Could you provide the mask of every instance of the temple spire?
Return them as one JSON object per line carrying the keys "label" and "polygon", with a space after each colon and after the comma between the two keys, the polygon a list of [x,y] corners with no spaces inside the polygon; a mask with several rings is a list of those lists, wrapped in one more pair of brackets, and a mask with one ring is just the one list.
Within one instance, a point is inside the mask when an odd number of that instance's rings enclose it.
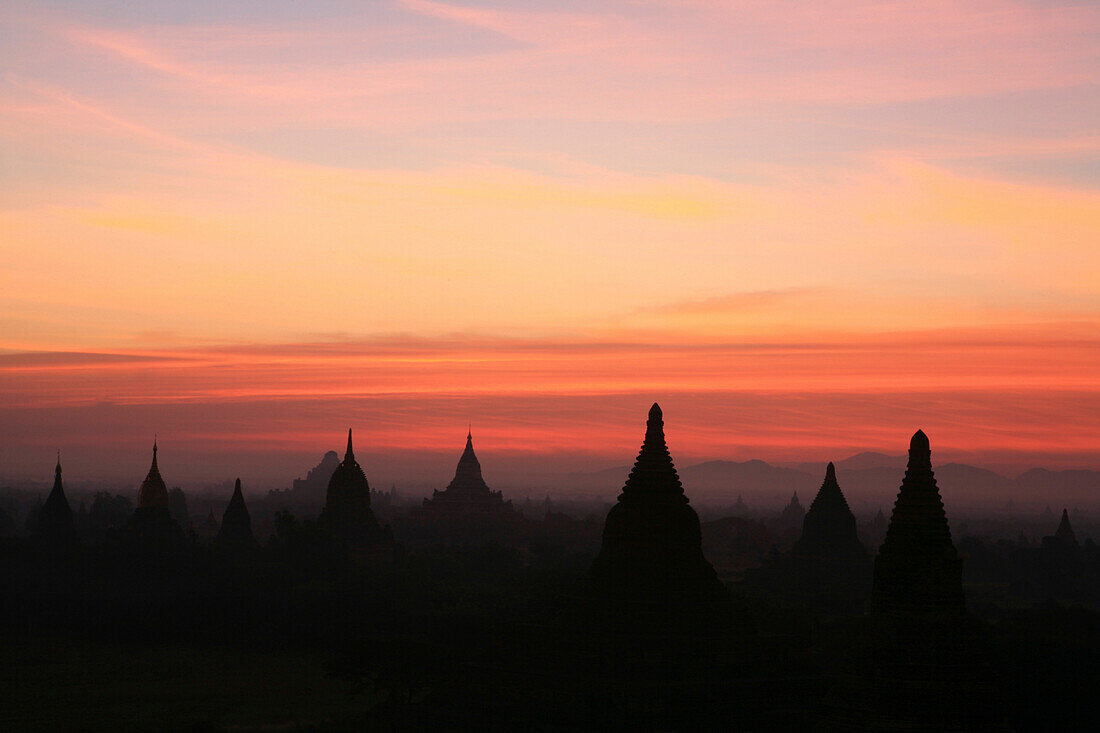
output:
{"label": "temple spire", "polygon": [[463,452],[456,467],[456,474],[446,489],[449,491],[453,489],[459,494],[475,493],[480,495],[488,492],[489,490],[483,479],[480,464],[472,444],[472,430],[468,430],[467,441]]}
{"label": "temple spire", "polygon": [[345,462],[349,461],[354,461],[353,445],[352,436],[352,430],[350,427],[348,431],[348,436],[346,452],[344,459]]}
{"label": "temple spire", "polygon": [[54,484],[45,502],[39,510],[37,526],[34,533],[39,536],[46,536],[54,540],[70,541],[75,539],[73,527],[72,511],[65,495],[62,480],[62,470],[60,462],[60,451],[58,450]]}
{"label": "temple spire", "polygon": [[1077,546],[1077,541],[1068,516],[1068,510],[1064,508],[1060,523],[1055,535],[1057,539],[1070,546]]}
{"label": "temple spire", "polygon": [[682,503],[687,502],[681,483],[675,468],[665,439],[662,410],[658,404],[654,403],[649,410],[643,442],[637,458],[624,486],[620,500],[641,495],[653,494]]}
{"label": "temple spire", "polygon": [[944,508],[931,465],[929,439],[919,429],[911,438],[907,469],[897,497],[886,536],[875,562],[874,603],[877,610],[962,610],[964,605],[961,574],[962,563],[953,544]]}
{"label": "temple spire", "polygon": [[697,514],[689,505],[665,440],[662,410],[655,402],[649,410],[644,440],[635,463],[615,504],[607,514],[600,552],[593,564],[590,576],[594,588],[600,592],[627,596],[648,602],[663,600],[679,603],[689,596],[721,595],[722,587],[713,568],[702,555],[700,526]]}
{"label": "temple spire", "polygon": [[[67,504],[67,500],[65,500],[64,496],[62,480],[62,468],[60,462],[60,452],[58,448],[57,457],[57,461],[55,469],[55,480],[51,491],[50,498],[51,500],[55,495],[59,495],[63,501]],[[47,503],[50,502],[48,498]]]}
{"label": "temple spire", "polygon": [[[243,497],[240,478],[237,478],[232,496],[225,511],[215,540],[215,544],[223,547],[230,546],[238,548],[245,547],[250,547],[254,545],[254,536],[252,532],[250,516]],[[216,523],[212,510],[207,524]]]}
{"label": "temple spire", "polygon": [[858,540],[856,521],[838,484],[834,464],[830,462],[827,466],[823,483],[812,501],[804,519],[800,538],[794,548],[796,554],[821,558],[825,557],[849,560],[859,560],[866,557],[866,552]]}
{"label": "temple spire", "polygon": [[168,495],[167,488],[160,474],[157,459],[158,446],[156,436],[154,440],[152,461],[149,471],[139,490],[138,508],[159,507],[168,508]]}

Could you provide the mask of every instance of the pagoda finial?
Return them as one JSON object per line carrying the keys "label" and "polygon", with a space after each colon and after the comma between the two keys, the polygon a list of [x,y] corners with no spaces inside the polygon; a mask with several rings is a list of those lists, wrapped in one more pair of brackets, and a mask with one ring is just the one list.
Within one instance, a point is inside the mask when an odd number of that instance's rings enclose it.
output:
{"label": "pagoda finial", "polygon": [[922,430],[918,429],[911,439],[909,451],[911,455],[915,452],[925,453],[930,451],[930,445],[929,440],[925,433]]}
{"label": "pagoda finial", "polygon": [[663,449],[665,441],[663,429],[663,414],[659,405],[655,402],[651,407],[648,414],[644,444],[656,447],[658,444]]}
{"label": "pagoda finial", "polygon": [[60,450],[58,447],[57,452],[56,472],[58,475],[61,473],[60,454]]}
{"label": "pagoda finial", "polygon": [[344,461],[354,460],[353,446],[352,437],[352,430],[353,429],[349,428],[347,446]]}
{"label": "pagoda finial", "polygon": [[836,481],[835,467],[833,463],[829,462],[826,468],[826,472],[825,481],[835,483]]}

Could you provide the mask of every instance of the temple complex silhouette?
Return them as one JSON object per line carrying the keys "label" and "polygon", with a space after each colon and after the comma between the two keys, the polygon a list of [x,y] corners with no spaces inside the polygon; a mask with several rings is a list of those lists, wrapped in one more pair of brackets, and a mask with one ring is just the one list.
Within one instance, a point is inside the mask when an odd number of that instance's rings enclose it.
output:
{"label": "temple complex silhouette", "polygon": [[504,499],[502,492],[490,489],[483,478],[481,465],[473,447],[472,430],[468,430],[465,447],[457,463],[453,478],[443,491],[435,490],[406,520],[404,526],[406,538],[415,545],[445,544],[451,545],[480,544],[490,542],[512,544],[527,523],[522,514],[514,508],[512,502]]}
{"label": "temple complex silhouette", "polygon": [[431,498],[424,499],[422,510],[424,514],[472,517],[511,515],[514,511],[511,501],[504,501],[502,492],[491,490],[483,479],[481,466],[473,447],[471,430],[467,434],[465,447],[456,466],[454,477],[443,491],[435,490]]}
{"label": "temple complex silhouette", "polygon": [[[117,608],[146,608],[146,634],[178,604],[193,604],[173,618],[200,639],[213,627],[226,640],[243,633],[260,646],[311,623],[314,602],[328,604],[315,616],[324,620],[305,644],[365,645],[365,679],[432,690],[426,720],[440,728],[494,727],[610,729],[703,729],[881,731],[1004,731],[1006,706],[991,665],[990,638],[997,630],[969,613],[963,587],[964,556],[971,574],[980,545],[949,517],[934,471],[929,438],[920,430],[911,436],[906,467],[888,521],[882,511],[865,525],[884,536],[874,559],[859,538],[856,518],[841,486],[854,495],[851,464],[829,462],[817,492],[804,511],[796,493],[777,493],[767,521],[799,530],[783,546],[761,520],[724,516],[701,524],[666,441],[664,412],[653,402],[635,460],[619,491],[591,501],[599,512],[577,520],[546,509],[542,524],[516,511],[501,491],[489,489],[469,430],[451,482],[416,505],[408,502],[391,515],[420,546],[395,543],[390,525],[380,523],[367,476],[355,455],[350,428],[345,453],[328,474],[324,508],[315,522],[308,512],[299,520],[269,499],[246,502],[239,477],[218,524],[208,496],[192,501],[201,532],[187,535],[171,514],[172,498],[159,468],[157,442],[131,516],[128,499],[119,496],[118,521],[99,535],[95,552],[41,553],[42,544],[76,546],[78,515],[69,507],[58,454],[54,482],[20,557],[15,578],[44,587],[32,611],[80,609],[88,586],[100,605],[92,621],[109,628]],[[998,547],[1039,590],[1085,587],[1097,577],[1100,557],[1090,539],[1079,545],[1066,508],[1055,532],[1037,549],[1025,539]],[[749,539],[764,531],[752,565],[722,565],[722,539]],[[985,579],[969,574],[967,590],[981,594]],[[101,585],[84,583],[85,568],[96,568]],[[548,548],[553,526],[566,541]],[[104,492],[92,506],[114,504]],[[225,614],[226,599],[243,606]],[[22,612],[0,604],[0,614]],[[994,651],[1004,656],[1014,639]]]}

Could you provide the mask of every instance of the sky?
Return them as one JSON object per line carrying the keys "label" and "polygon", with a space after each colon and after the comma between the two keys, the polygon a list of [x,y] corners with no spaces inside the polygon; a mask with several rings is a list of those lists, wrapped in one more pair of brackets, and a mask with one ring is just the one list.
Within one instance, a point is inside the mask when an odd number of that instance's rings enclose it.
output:
{"label": "sky", "polygon": [[284,486],[355,429],[369,475],[416,474],[418,456],[458,454],[471,423],[489,480],[494,458],[517,472],[596,469],[632,461],[651,402],[663,404],[672,455],[678,460],[826,460],[869,449],[898,454],[919,426],[931,437],[935,458],[1010,469],[1100,467],[1100,13],[1096,3],[1041,0],[767,2],[435,2],[160,2],[8,0],[0,15],[0,476],[49,480],[57,447],[68,456],[67,475],[140,482],[155,432],[168,482],[200,482],[242,473],[256,485]]}

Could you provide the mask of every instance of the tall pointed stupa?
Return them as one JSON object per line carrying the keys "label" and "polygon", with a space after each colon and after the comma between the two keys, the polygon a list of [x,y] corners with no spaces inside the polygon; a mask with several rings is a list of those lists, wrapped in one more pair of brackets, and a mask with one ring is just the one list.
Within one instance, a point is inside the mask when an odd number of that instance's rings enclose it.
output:
{"label": "tall pointed stupa", "polygon": [[1078,543],[1074,532],[1071,525],[1067,509],[1064,508],[1060,522],[1054,536],[1059,543],[1069,547],[1077,547]]}
{"label": "tall pointed stupa", "polygon": [[940,611],[963,612],[962,562],[953,544],[943,504],[932,470],[928,437],[919,429],[911,439],[907,469],[897,497],[886,536],[875,562],[872,602],[875,612],[902,611]]}
{"label": "tall pointed stupa", "polygon": [[75,538],[75,531],[72,511],[65,494],[62,481],[62,470],[60,462],[60,450],[58,454],[55,470],[55,481],[46,501],[39,510],[35,535],[51,541],[69,541]]}
{"label": "tall pointed stupa", "polygon": [[654,602],[723,595],[724,590],[713,568],[702,554],[700,524],[697,514],[689,505],[665,441],[662,410],[655,402],[649,412],[645,437],[636,461],[617,500],[607,515],[600,552],[591,568],[590,579],[593,590],[600,593]]}
{"label": "tall pointed stupa", "polygon": [[128,524],[129,529],[144,539],[159,542],[175,542],[184,540],[183,530],[171,515],[168,490],[159,470],[157,458],[158,446],[154,439],[152,463],[149,470],[139,490],[138,504]]}
{"label": "tall pointed stupa", "polygon": [[852,636],[833,689],[824,698],[830,730],[877,731],[1005,731],[1005,704],[989,661],[980,624],[966,612],[962,583],[962,561],[954,547],[941,497],[932,470],[928,437],[919,429],[911,439],[908,463],[886,535],[874,564],[872,613],[863,618],[858,633]]}
{"label": "tall pointed stupa", "polygon": [[804,517],[801,536],[793,549],[794,554],[811,557],[846,559],[859,559],[867,557],[867,553],[857,536],[856,521],[837,482],[834,464],[830,462],[827,466],[824,481]]}
{"label": "tall pointed stupa", "polygon": [[148,473],[139,490],[138,503],[138,508],[160,508],[169,509],[169,500],[167,487],[159,471],[157,459],[158,445],[154,439],[152,462]]}
{"label": "tall pointed stupa", "polygon": [[359,545],[373,542],[380,533],[380,527],[370,507],[370,487],[364,472],[354,457],[352,432],[349,428],[345,456],[333,473],[327,487],[326,504],[319,517],[319,523],[350,544]]}
{"label": "tall pointed stupa", "polygon": [[255,541],[252,529],[250,515],[244,501],[240,479],[236,478],[234,492],[224,513],[221,525],[214,542],[216,546],[239,548],[253,547]]}

